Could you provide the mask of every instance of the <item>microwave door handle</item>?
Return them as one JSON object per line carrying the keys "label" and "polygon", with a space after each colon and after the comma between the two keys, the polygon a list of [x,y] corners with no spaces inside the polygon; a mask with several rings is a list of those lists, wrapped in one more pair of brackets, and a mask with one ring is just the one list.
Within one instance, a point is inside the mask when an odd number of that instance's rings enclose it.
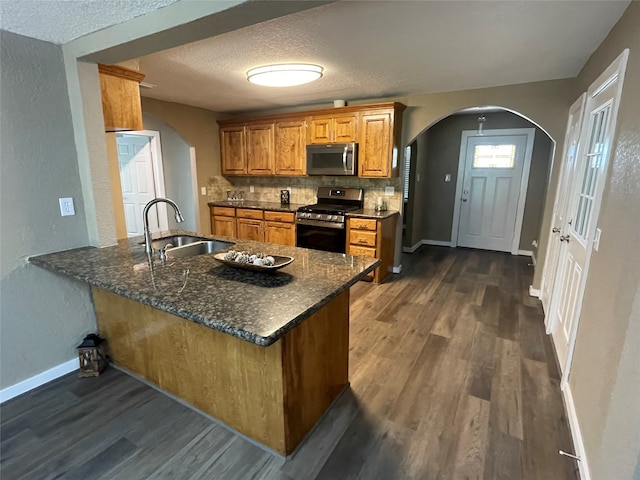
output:
{"label": "microwave door handle", "polygon": [[344,147],[343,156],[343,168],[346,173],[347,170],[347,158],[348,146],[346,146]]}

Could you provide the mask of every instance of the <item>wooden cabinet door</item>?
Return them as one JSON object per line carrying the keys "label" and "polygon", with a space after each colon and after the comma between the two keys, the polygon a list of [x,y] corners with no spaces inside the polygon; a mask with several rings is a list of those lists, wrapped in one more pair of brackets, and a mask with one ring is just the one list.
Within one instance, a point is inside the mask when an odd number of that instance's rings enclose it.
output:
{"label": "wooden cabinet door", "polygon": [[360,136],[358,160],[359,162],[359,177],[390,177],[392,169],[392,112],[384,113],[363,114],[360,123]]}
{"label": "wooden cabinet door", "polygon": [[295,224],[291,223],[277,222],[271,222],[267,221],[265,224],[265,241],[268,243],[272,243],[282,245],[295,246],[296,241],[295,228]]}
{"label": "wooden cabinet door", "polygon": [[245,128],[246,140],[247,168],[247,173],[251,175],[270,175],[274,173],[274,124],[251,125]]}
{"label": "wooden cabinet door", "polygon": [[247,240],[251,240],[255,241],[264,242],[264,222],[260,220],[247,219],[243,218],[237,218],[236,222],[237,224],[237,238]]}
{"label": "wooden cabinet door", "polygon": [[337,116],[324,116],[312,117],[309,121],[309,144],[344,143],[356,141],[357,125],[357,114],[346,114]]}
{"label": "wooden cabinet door", "polygon": [[332,117],[317,117],[309,119],[309,144],[315,144],[332,143]]}
{"label": "wooden cabinet door", "polygon": [[333,141],[336,143],[347,143],[356,141],[357,125],[357,114],[350,114],[336,117],[333,120]]}
{"label": "wooden cabinet door", "polygon": [[245,131],[243,126],[238,127],[225,127],[220,129],[221,157],[221,169],[223,175],[241,175],[247,173],[247,169],[245,151]]}
{"label": "wooden cabinet door", "polygon": [[303,119],[298,121],[281,122],[275,123],[275,175],[301,176],[306,174],[306,123]]}
{"label": "wooden cabinet door", "polygon": [[237,237],[236,232],[236,220],[234,217],[222,216],[212,216],[212,234],[231,237]]}

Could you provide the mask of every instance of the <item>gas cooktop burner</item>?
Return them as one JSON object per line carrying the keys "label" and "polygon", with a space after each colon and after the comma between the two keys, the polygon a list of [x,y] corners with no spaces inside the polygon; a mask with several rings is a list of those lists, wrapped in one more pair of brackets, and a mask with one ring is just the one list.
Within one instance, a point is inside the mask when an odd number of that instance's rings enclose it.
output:
{"label": "gas cooktop burner", "polygon": [[299,212],[311,213],[315,213],[335,215],[343,215],[347,212],[356,210],[362,207],[357,206],[328,204],[317,203],[319,204],[309,205],[305,206],[298,209]]}

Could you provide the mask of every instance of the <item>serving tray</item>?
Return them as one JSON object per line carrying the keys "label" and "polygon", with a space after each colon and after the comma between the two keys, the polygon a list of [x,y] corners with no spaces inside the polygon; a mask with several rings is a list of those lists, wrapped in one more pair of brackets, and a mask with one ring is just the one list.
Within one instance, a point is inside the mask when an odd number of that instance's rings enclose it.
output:
{"label": "serving tray", "polygon": [[213,258],[230,267],[259,272],[273,272],[293,262],[294,258],[289,256],[285,256],[269,255],[274,258],[274,266],[262,266],[246,263],[239,263],[235,261],[225,260],[224,257],[226,252],[214,254]]}

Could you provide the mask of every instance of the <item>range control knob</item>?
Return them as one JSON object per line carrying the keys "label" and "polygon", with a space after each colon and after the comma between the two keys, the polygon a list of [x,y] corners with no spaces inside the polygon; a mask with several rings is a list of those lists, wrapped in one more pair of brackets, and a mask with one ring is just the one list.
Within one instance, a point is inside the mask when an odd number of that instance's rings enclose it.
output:
{"label": "range control knob", "polygon": [[322,215],[320,214],[316,214],[315,217],[317,219],[322,219]]}

